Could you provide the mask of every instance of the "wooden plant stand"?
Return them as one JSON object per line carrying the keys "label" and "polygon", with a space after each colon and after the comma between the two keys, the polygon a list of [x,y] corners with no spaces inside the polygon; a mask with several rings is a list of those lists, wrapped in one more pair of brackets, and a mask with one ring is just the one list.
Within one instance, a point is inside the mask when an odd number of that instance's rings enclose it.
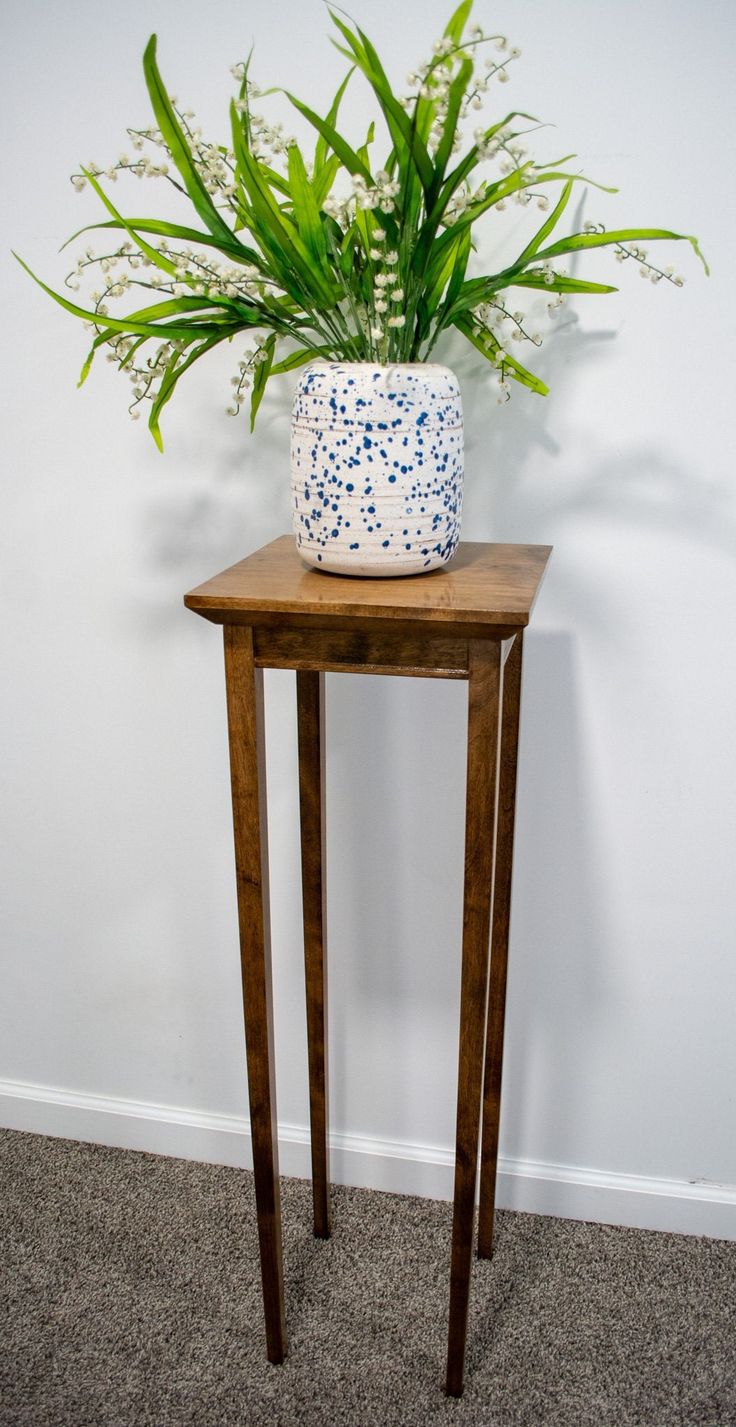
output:
{"label": "wooden plant stand", "polygon": [[282,537],[186,595],[186,607],[224,627],[227,700],[247,1065],[260,1254],[268,1359],[280,1364],[286,1353],[274,1071],[263,707],[263,668],[296,670],[314,1233],[329,1237],[325,1007],[325,933],[324,672],[347,672],[464,679],[469,691],[464,894],[456,1147],[446,1391],[455,1397],[462,1393],[474,1227],[476,1178],[480,1151],[479,1257],[491,1256],[500,1109],[523,635],[551,550],[546,546],[464,543],[444,570],[404,579],[352,579],[306,569],[291,537]]}

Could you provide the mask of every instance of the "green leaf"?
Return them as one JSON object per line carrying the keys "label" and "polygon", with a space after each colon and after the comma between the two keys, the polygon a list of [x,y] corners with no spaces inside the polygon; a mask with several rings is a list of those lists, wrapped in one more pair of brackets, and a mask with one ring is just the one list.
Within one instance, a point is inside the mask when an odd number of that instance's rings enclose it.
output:
{"label": "green leaf", "polygon": [[312,183],[312,188],[317,206],[321,210],[325,200],[330,193],[336,174],[340,167],[340,159],[333,153],[320,168],[319,175],[314,177]]}
{"label": "green leaf", "polygon": [[171,397],[179,379],[187,369],[207,351],[232,334],[222,333],[207,337],[185,360],[181,361],[179,353],[174,353],[168,365],[157,394],[152,403],[148,425],[158,449],[163,453],[163,443],[159,423],[160,413]]}
{"label": "green leaf", "polygon": [[447,113],[440,142],[435,157],[434,175],[427,201],[427,206],[431,210],[434,205],[452,150],[458,118],[469,81],[473,74],[473,60],[466,57],[461,64],[457,74],[449,88]]}
{"label": "green leaf", "polygon": [[536,270],[530,270],[506,281],[503,286],[525,287],[556,292],[586,294],[606,294],[618,291],[618,287],[562,276],[555,277],[552,282],[548,282],[541,273],[537,274]]}
{"label": "green leaf", "polygon": [[117,210],[111,201],[106,195],[94,175],[82,166],[81,171],[104,205],[106,209],[136,243],[149,260],[157,267],[171,275],[176,273],[175,264],[168,259],[139,235],[131,225]]}
{"label": "green leaf", "polygon": [[322,358],[330,360],[331,349],[326,346],[316,348],[310,347],[297,349],[279,362],[271,367],[270,375],[273,376],[291,371],[305,364],[309,361]]}
{"label": "green leaf", "polygon": [[421,137],[394,95],[377,53],[362,30],[356,29],[360,42],[330,9],[330,16],[347,41],[358,64],[374,91],[387,123],[392,141],[399,152],[402,141],[406,152],[414,164],[425,192],[429,191],[434,172],[433,166]]}
{"label": "green leaf", "polygon": [[198,172],[184,134],[174,112],[157,66],[156,57],[157,38],[154,33],[147,44],[143,60],[144,75],[155,116],[162,134],[194,206],[207,229],[214,235],[225,241],[232,240],[232,232],[219,214]]}
{"label": "green leaf", "polygon": [[331,149],[339,158],[343,166],[352,174],[360,174],[366,181],[372,185],[373,181],[370,170],[328,121],[323,119],[289,92],[285,90],[286,96],[295,108],[301,112],[323,137]]}
{"label": "green leaf", "polygon": [[[458,317],[453,324],[480,353],[499,370],[499,367],[495,360],[495,353],[500,350],[500,345],[492,333],[485,331],[482,336],[467,317]],[[537,394],[546,396],[550,393],[547,385],[504,351],[503,362],[504,368],[508,369],[515,380]]]}
{"label": "green leaf", "polygon": [[619,243],[660,240],[688,241],[703,264],[707,276],[711,272],[694,236],[678,234],[670,230],[653,229],[630,229],[614,230],[602,233],[575,234],[537,253],[538,259],[547,259],[576,251]]}
{"label": "green leaf", "polygon": [[296,142],[288,146],[287,155],[289,186],[296,220],[301,238],[320,268],[326,268],[327,246],[318,208],[301,153]]}
{"label": "green leaf", "polygon": [[553,231],[569,200],[574,186],[573,180],[569,179],[566,183],[560,198],[553,211],[540,228],[535,236],[519,256],[515,265],[521,267],[535,255],[548,235]]}
{"label": "green leaf", "polygon": [[[127,318],[118,319],[79,307],[54,291],[37,276],[17,253],[12,254],[28,274],[51,298],[72,315],[112,332],[152,336],[162,340],[172,338],[189,338],[192,328],[192,323],[170,323],[160,326]],[[208,333],[213,329],[205,324],[199,324],[197,330],[202,333]],[[231,330],[237,330],[237,324],[232,326]]]}
{"label": "green leaf", "polygon": [[460,45],[466,23],[472,10],[473,0],[463,0],[449,20],[444,32],[445,36],[453,40],[456,45]]}
{"label": "green leaf", "polygon": [[[478,154],[478,145],[473,145],[459,165],[448,175],[431,215],[432,219],[439,221],[451,196],[477,165],[479,161]],[[520,111],[512,111],[502,120],[485,131],[484,142],[489,142],[515,118],[529,119],[533,124],[539,122],[535,117]]]}
{"label": "green leaf", "polygon": [[265,359],[257,365],[252,390],[250,417],[250,429],[253,433],[257,412],[261,402],[267,381],[271,371],[276,340],[276,333],[271,333],[261,348],[267,353]]}
{"label": "green leaf", "polygon": [[471,249],[471,235],[469,229],[459,235],[456,253],[454,257],[450,279],[442,306],[438,314],[438,327],[442,328],[446,323],[461,290],[463,283]]}
{"label": "green leaf", "polygon": [[[326,118],[326,124],[334,130],[341,102],[347,86],[356,66],[353,63],[339,87]],[[316,178],[327,161],[328,149],[328,141],[321,132],[316,142],[313,168],[314,178]]]}
{"label": "green leaf", "polygon": [[276,202],[245,140],[234,102],[231,106],[233,142],[237,165],[252,205],[257,226],[255,230],[260,243],[269,253],[281,283],[297,302],[303,303],[305,294],[311,295],[318,305],[332,307],[334,300],[332,288],[315,268],[313,259],[294,225]]}
{"label": "green leaf", "polygon": [[244,246],[232,232],[227,242],[208,233],[177,224],[146,218],[135,218],[116,220],[86,225],[71,236],[61,247],[62,251],[78,238],[89,231],[106,230],[114,229],[128,231],[128,227],[135,229],[137,233],[143,232],[209,247],[222,252],[241,262],[256,266],[262,265],[262,255],[254,249]]}

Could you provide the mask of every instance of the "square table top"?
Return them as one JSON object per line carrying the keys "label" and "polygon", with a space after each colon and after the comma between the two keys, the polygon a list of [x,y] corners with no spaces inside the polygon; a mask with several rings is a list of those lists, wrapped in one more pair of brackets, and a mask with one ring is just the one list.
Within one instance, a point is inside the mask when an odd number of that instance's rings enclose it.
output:
{"label": "square table top", "polygon": [[513,633],[526,626],[551,553],[551,546],[474,542],[461,542],[451,561],[440,569],[415,576],[365,578],[331,574],[308,567],[300,559],[293,536],[282,536],[186,594],[185,606],[216,623],[280,623],[299,625],[305,616],[324,625],[364,624],[374,620],[441,625],[444,631],[492,635],[503,632]]}

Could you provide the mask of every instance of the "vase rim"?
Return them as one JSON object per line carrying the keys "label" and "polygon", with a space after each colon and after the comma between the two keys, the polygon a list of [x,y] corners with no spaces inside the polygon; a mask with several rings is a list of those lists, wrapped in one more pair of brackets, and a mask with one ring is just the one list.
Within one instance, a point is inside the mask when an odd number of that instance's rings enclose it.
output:
{"label": "vase rim", "polygon": [[387,362],[367,361],[329,360],[317,358],[307,364],[309,368],[313,367],[353,369],[390,370],[414,370],[419,367],[427,370],[446,371],[451,370],[445,364],[432,362]]}

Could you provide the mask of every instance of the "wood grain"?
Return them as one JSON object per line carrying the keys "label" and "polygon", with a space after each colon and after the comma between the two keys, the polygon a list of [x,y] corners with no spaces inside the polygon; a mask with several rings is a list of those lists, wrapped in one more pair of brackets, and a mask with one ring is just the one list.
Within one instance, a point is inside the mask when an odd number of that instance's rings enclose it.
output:
{"label": "wood grain", "polygon": [[491,956],[485,1063],[478,1228],[478,1256],[490,1259],[492,1252],[498,1151],[511,900],[513,849],[523,648],[523,636],[520,632],[516,637],[504,668],[498,806],[491,941]]}
{"label": "wood grain", "polygon": [[297,704],[303,911],[309,1079],[314,1234],[321,1239],[330,1237],[329,1173],[327,1138],[328,1110],[326,1023],[327,968],[325,939],[326,919],[326,881],[325,876],[326,832],[324,737],[324,673],[299,671],[297,675]]}
{"label": "wood grain", "polygon": [[262,667],[452,678],[466,678],[468,664],[467,641],[446,639],[428,634],[409,636],[400,631],[377,632],[365,621],[366,627],[347,632],[316,630],[301,626],[290,628],[257,628],[255,632],[255,662]]}
{"label": "wood grain", "polygon": [[500,729],[499,707],[503,677],[503,653],[500,641],[470,643],[464,897],[456,1148],[446,1392],[455,1397],[462,1394],[472,1255],[476,1178],[477,1174],[484,1055]]}
{"label": "wood grain", "polygon": [[363,579],[327,574],[306,567],[299,558],[293,538],[285,535],[185,595],[185,605],[217,623],[249,618],[256,624],[263,622],[255,616],[266,614],[291,619],[306,614],[329,619],[404,620],[453,627],[461,633],[464,625],[491,633],[494,626],[507,626],[510,633],[526,625],[552,549],[546,546],[462,542],[449,565],[426,575],[393,579]]}
{"label": "wood grain", "polygon": [[248,628],[226,626],[224,633],[227,702],[242,983],[256,1202],[268,1358],[273,1364],[282,1362],[286,1353],[274,1061],[263,707],[263,672],[255,668],[252,633]]}

